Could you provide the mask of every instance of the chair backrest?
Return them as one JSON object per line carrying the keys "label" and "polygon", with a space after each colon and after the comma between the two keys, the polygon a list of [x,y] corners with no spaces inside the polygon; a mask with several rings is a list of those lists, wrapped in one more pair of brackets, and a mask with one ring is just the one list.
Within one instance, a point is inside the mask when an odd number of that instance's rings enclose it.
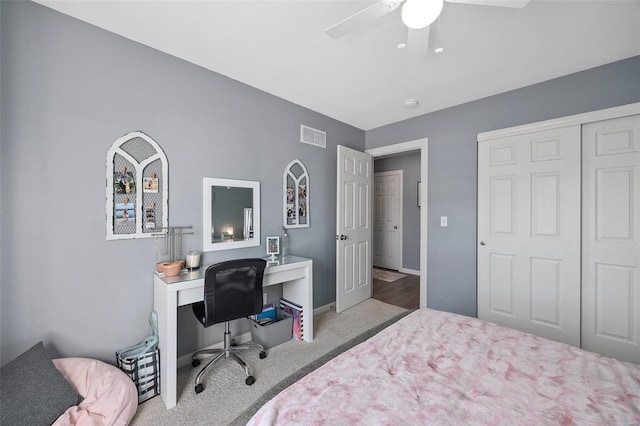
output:
{"label": "chair backrest", "polygon": [[240,318],[259,313],[263,310],[263,302],[262,284],[266,260],[258,258],[252,258],[227,261],[212,265],[208,267],[205,274],[204,297],[204,306],[205,328],[213,324]]}

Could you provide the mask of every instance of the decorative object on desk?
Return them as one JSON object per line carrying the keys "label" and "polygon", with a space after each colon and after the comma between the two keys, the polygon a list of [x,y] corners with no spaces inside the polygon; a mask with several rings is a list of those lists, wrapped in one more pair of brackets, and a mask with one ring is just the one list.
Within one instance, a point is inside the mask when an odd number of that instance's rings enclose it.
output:
{"label": "decorative object on desk", "polygon": [[[136,131],[127,134],[117,139],[108,150],[106,162],[107,169],[106,174],[106,236],[107,240],[142,238],[147,238],[158,232],[158,227],[165,229],[168,225],[168,164],[167,159],[161,147],[150,137],[142,132]],[[153,203],[154,221],[147,221],[148,210]],[[138,184],[142,184],[143,190],[137,190]]]}
{"label": "decorative object on desk", "polygon": [[266,238],[267,254],[271,256],[271,260],[275,260],[275,255],[279,254],[280,250],[279,237],[275,236]]}
{"label": "decorative object on desk", "polygon": [[165,277],[170,277],[178,275],[184,266],[185,262],[184,260],[179,260],[181,261],[164,262],[156,264],[156,270],[160,273],[164,274]]}
{"label": "decorative object on desk", "polygon": [[196,269],[200,267],[200,253],[196,251],[188,251],[186,257],[186,266],[189,270]]}
{"label": "decorative object on desk", "polygon": [[193,231],[188,232],[188,230],[192,229],[192,226],[177,226],[179,227],[156,228],[155,231],[163,231],[152,235],[156,238],[156,263],[179,261],[177,260],[184,261],[185,258],[182,251],[182,235],[194,235]]}
{"label": "decorative object on desk", "polygon": [[298,228],[309,227],[309,176],[306,168],[300,160],[295,159],[286,166],[283,176],[283,226],[287,228]]}
{"label": "decorative object on desk", "polygon": [[284,257],[290,254],[289,245],[289,237],[287,231],[287,230],[283,225],[282,230],[282,232],[280,236],[280,245],[281,243],[280,251],[281,256]]}

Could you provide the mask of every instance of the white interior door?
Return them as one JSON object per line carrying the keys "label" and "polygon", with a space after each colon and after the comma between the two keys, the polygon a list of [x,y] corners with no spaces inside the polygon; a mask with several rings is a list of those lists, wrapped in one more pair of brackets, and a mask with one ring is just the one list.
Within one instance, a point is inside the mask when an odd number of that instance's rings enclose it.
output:
{"label": "white interior door", "polygon": [[402,205],[402,170],[374,173],[374,203],[373,258],[373,265],[383,268],[398,270],[401,264],[399,257],[400,249],[399,245],[400,241]]}
{"label": "white interior door", "polygon": [[337,150],[337,218],[336,241],[336,312],[341,312],[371,297],[372,293],[372,220],[371,216],[372,204],[373,166],[371,155],[338,145]]}
{"label": "white interior door", "polygon": [[630,362],[640,363],[640,280],[639,276],[640,208],[640,115],[591,123],[583,126],[583,248],[582,290],[583,305],[582,344],[585,349]]}
{"label": "white interior door", "polygon": [[580,344],[580,125],[494,139],[478,144],[478,317],[490,321],[576,346]]}

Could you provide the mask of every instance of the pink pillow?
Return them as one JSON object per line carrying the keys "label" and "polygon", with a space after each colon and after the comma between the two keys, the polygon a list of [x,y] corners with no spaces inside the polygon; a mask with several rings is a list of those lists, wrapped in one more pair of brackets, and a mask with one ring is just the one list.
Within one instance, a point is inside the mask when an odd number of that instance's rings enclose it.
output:
{"label": "pink pillow", "polygon": [[100,361],[86,358],[62,358],[53,360],[54,364],[64,377],[84,399],[78,406],[72,406],[52,424],[57,425],[118,425],[127,426],[135,414],[138,406],[138,394],[136,386],[130,378],[116,367]]}

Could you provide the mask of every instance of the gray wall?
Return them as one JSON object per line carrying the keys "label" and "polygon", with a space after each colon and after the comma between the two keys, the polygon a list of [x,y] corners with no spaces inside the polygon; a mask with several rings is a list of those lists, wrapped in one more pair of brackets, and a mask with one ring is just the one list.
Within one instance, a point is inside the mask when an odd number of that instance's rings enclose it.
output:
{"label": "gray wall", "polygon": [[[640,56],[548,81],[371,130],[366,132],[366,149],[427,137],[429,141],[428,194],[428,307],[476,317],[476,224],[477,148],[476,135],[481,132],[571,115],[640,101]],[[439,216],[448,216],[449,226],[445,228],[439,226]]]}
{"label": "gray wall", "polygon": [[420,153],[417,151],[411,153],[374,160],[374,173],[399,170],[403,170],[403,231],[402,233],[403,243],[402,249],[403,257],[400,267],[420,271],[420,254],[419,249],[420,235],[419,231],[420,227],[420,209],[417,205],[417,182],[420,181],[420,172],[421,168]]}
{"label": "gray wall", "polygon": [[[114,351],[137,342],[149,333],[148,316],[153,304],[152,275],[156,258],[153,239],[105,241],[105,179],[107,150],[117,138],[133,130],[143,130],[163,147],[169,162],[169,220],[171,225],[193,225],[197,235],[184,240],[184,251],[202,248],[202,177],[260,180],[262,191],[262,236],[277,235],[281,232],[281,190],[283,168],[296,157],[306,165],[311,179],[311,228],[289,230],[292,253],[314,259],[314,306],[321,306],[335,301],[335,226],[336,144],[364,150],[364,132],[256,89],[71,18],[31,2],[0,2],[1,27],[1,114],[0,177],[2,182],[1,261],[0,365],[6,363],[39,340],[43,340],[52,356],[89,356],[113,362]],[[203,343],[220,341],[221,330],[202,331],[187,308],[181,312],[179,352],[183,354]],[[327,132],[327,150],[299,143],[299,125],[303,123]],[[263,237],[262,247],[207,253],[202,262],[211,263],[232,258],[266,255]]]}

